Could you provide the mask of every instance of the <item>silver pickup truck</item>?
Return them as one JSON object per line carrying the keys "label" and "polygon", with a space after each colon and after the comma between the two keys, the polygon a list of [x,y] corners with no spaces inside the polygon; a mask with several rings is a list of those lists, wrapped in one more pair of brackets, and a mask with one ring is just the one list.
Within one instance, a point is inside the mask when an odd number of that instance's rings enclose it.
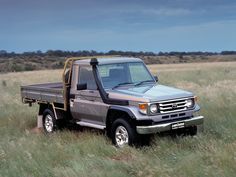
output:
{"label": "silver pickup truck", "polygon": [[34,103],[39,103],[38,122],[39,127],[41,124],[47,134],[53,132],[68,122],[71,122],[83,126],[105,130],[107,134],[116,146],[121,147],[127,144],[132,145],[149,138],[149,135],[159,132],[172,131],[178,129],[188,132],[192,135],[196,135],[198,126],[202,124],[204,117],[196,114],[200,109],[197,103],[197,97],[190,92],[158,84],[158,79],[152,75],[141,59],[126,57],[112,57],[106,56],[104,57],[90,57],[70,58],[66,61],[62,76],[62,83],[51,83],[26,86],[21,87],[22,102],[31,105]]}

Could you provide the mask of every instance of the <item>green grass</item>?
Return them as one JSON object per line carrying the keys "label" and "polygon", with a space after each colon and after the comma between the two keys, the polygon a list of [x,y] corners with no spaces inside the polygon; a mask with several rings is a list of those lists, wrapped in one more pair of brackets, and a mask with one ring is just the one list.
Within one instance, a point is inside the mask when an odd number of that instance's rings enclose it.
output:
{"label": "green grass", "polygon": [[150,66],[152,72],[159,75],[160,82],[167,85],[174,86],[192,91],[199,96],[199,103],[202,109],[200,113],[206,117],[205,121],[204,132],[192,137],[182,137],[172,138],[168,136],[155,135],[150,146],[141,148],[136,148],[126,147],[122,149],[115,148],[111,143],[111,141],[98,131],[70,131],[66,130],[47,136],[35,129],[36,123],[37,105],[31,108],[21,103],[19,86],[22,85],[40,82],[48,82],[60,80],[60,70],[1,74],[0,79],[0,176],[67,176],[71,177],[78,176],[168,176],[235,176],[236,172],[236,73],[236,63],[189,64],[166,65],[156,66]]}

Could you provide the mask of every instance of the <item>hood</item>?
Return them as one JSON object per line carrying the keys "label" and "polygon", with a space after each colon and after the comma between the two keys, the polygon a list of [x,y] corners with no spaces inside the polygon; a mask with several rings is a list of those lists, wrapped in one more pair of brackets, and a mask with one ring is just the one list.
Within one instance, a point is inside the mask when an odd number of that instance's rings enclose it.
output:
{"label": "hood", "polygon": [[121,99],[126,99],[136,101],[134,100],[141,101],[151,101],[149,102],[158,101],[167,100],[193,96],[194,95],[190,92],[184,90],[166,86],[157,84],[158,85],[146,85],[135,87],[128,87],[130,88],[125,87],[121,87],[114,90],[107,91],[111,97],[118,97]]}

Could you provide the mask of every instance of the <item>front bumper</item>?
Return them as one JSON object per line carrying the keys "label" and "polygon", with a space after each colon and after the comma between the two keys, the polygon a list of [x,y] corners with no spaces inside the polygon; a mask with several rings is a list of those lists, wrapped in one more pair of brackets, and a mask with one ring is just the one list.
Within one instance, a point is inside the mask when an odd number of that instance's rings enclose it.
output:
{"label": "front bumper", "polygon": [[204,117],[202,116],[196,116],[198,117],[193,117],[189,119],[178,121],[174,121],[166,123],[161,123],[156,125],[144,126],[136,126],[137,132],[137,133],[142,134],[153,134],[158,132],[162,132],[172,130],[172,125],[177,124],[184,124],[184,127],[188,127],[198,125],[203,124],[204,120]]}

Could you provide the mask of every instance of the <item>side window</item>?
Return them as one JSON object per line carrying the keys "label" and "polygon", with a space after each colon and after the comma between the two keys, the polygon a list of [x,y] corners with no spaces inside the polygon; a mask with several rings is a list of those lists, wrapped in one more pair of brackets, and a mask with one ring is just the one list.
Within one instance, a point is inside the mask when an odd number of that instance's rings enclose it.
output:
{"label": "side window", "polygon": [[79,67],[79,78],[78,76],[79,80],[78,83],[81,84],[87,84],[87,89],[90,90],[97,90],[96,82],[95,81],[92,70],[92,67],[86,66],[83,66]]}

